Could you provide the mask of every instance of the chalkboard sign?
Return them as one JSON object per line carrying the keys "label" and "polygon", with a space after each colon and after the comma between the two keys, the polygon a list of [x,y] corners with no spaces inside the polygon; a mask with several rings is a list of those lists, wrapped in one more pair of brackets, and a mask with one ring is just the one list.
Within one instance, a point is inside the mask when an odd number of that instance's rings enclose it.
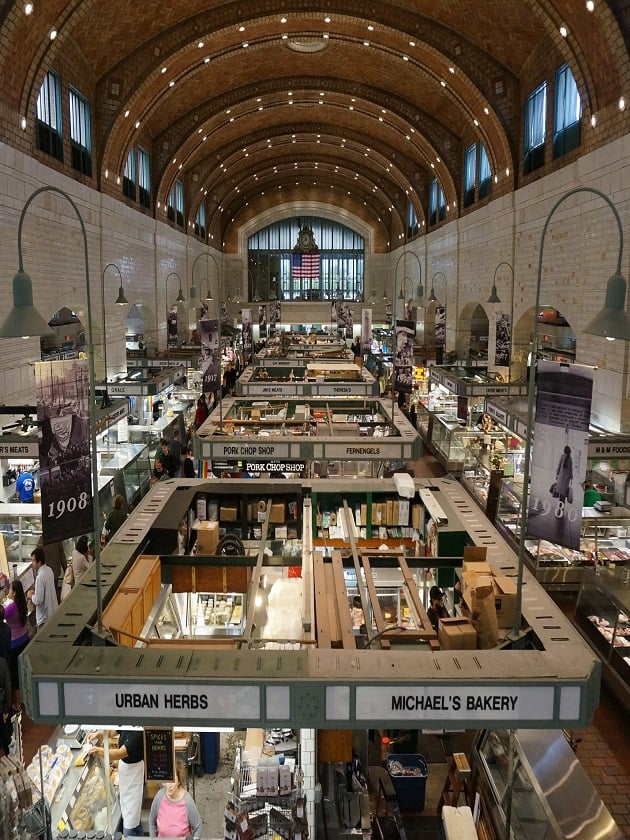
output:
{"label": "chalkboard sign", "polygon": [[173,729],[145,728],[144,732],[145,762],[145,776],[147,781],[157,781],[161,782],[174,781],[176,772]]}

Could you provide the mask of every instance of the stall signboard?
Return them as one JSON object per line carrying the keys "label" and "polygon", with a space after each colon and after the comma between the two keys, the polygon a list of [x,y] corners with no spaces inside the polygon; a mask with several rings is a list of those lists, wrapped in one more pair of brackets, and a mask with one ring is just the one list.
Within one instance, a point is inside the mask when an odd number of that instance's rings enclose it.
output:
{"label": "stall signboard", "polygon": [[175,761],[175,750],[173,728],[165,728],[144,728],[145,776],[146,781],[155,781],[162,782],[175,781],[176,776]]}
{"label": "stall signboard", "polygon": [[443,726],[452,723],[469,728],[501,722],[508,727],[529,725],[552,727],[574,725],[581,720],[589,706],[587,685],[577,681],[509,679],[482,683],[464,680],[353,683],[346,681],[309,686],[307,702],[303,681],[211,683],[202,680],[195,683],[171,682],[132,684],[100,678],[98,683],[65,681],[61,689],[63,708],[59,707],[57,684],[48,680],[39,683],[37,693],[40,716],[49,717],[59,715],[97,724],[110,719],[113,708],[120,722],[140,723],[146,728],[146,777],[164,782],[173,770],[173,726],[187,726],[201,722],[206,726],[241,725],[295,723],[295,718],[308,719],[308,725],[361,728],[381,725],[422,727],[425,722]]}
{"label": "stall signboard", "polygon": [[2,442],[0,445],[0,458],[12,458],[16,457],[37,458],[39,454],[39,445],[35,442],[30,442],[8,443]]}

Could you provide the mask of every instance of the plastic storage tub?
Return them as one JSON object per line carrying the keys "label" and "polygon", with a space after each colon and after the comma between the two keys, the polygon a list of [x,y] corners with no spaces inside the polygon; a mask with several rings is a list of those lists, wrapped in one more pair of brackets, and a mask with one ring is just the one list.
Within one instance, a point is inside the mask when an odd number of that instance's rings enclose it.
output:
{"label": "plastic storage tub", "polygon": [[387,770],[397,796],[399,806],[402,811],[422,811],[425,805],[426,783],[428,775],[428,768],[425,758],[419,754],[400,754],[387,756]]}

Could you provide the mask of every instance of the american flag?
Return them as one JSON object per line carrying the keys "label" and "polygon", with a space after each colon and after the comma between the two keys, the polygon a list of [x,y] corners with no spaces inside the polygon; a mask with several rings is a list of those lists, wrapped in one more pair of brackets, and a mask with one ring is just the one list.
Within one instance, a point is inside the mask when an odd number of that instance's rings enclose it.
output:
{"label": "american flag", "polygon": [[292,269],[292,277],[295,279],[315,279],[319,278],[320,272],[320,254],[316,252],[314,253],[306,253],[294,252],[292,255],[291,265]]}

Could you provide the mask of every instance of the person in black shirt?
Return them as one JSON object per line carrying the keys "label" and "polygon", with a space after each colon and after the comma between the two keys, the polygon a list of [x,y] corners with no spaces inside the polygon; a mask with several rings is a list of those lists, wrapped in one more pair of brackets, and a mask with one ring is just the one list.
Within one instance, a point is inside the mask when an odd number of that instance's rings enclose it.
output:
{"label": "person in black shirt", "polygon": [[183,477],[193,478],[197,477],[193,457],[193,449],[188,449],[186,453],[186,457],[183,463]]}
{"label": "person in black shirt", "polygon": [[430,592],[430,605],[427,611],[427,615],[434,630],[437,632],[440,618],[449,618],[449,613],[444,604],[444,593],[438,586],[432,586]]}
{"label": "person in black shirt", "polygon": [[[119,793],[124,836],[144,836],[141,821],[141,814],[144,784],[144,743],[142,730],[132,730],[122,729],[117,731],[119,736],[118,747],[109,750],[109,760],[119,760],[118,770],[119,780]],[[104,756],[104,746],[91,746],[89,753]],[[103,732],[90,733],[88,737],[90,741],[100,740]]]}
{"label": "person in black shirt", "polygon": [[160,442],[161,450],[159,457],[168,476],[170,478],[176,477],[182,464],[177,464],[174,457],[171,453],[169,446],[169,442],[163,437]]}

